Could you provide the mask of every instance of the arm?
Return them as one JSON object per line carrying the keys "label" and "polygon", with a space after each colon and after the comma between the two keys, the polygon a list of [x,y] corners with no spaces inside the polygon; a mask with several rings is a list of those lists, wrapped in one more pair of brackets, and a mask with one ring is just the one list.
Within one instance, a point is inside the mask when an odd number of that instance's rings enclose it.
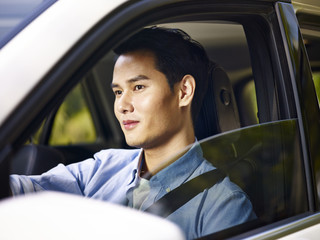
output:
{"label": "arm", "polygon": [[204,200],[202,209],[200,211],[202,216],[200,221],[202,226],[201,233],[202,236],[223,230],[246,222],[253,220],[257,218],[255,214],[251,203],[246,193],[242,191],[239,187],[230,181],[228,177],[220,183],[209,189],[207,195]]}
{"label": "arm", "polygon": [[24,193],[36,192],[45,190],[58,191],[72,193],[82,195],[82,192],[78,182],[77,174],[73,174],[69,169],[69,168],[61,164],[58,165],[58,166],[41,175],[28,176],[20,175],[22,176],[16,175],[10,175],[10,187],[13,195],[26,194]]}
{"label": "arm", "polygon": [[103,150],[95,154],[93,158],[77,163],[65,166],[61,164],[47,172],[41,175],[35,176],[26,176],[10,175],[10,184],[13,195],[15,195],[46,190],[65,192],[97,198],[107,200],[114,198],[119,199],[118,195],[122,196],[125,192],[128,181],[132,179],[132,170],[138,164],[140,150],[116,150],[111,149],[107,150]]}
{"label": "arm", "polygon": [[245,193],[241,191],[237,191],[222,197],[222,199],[217,201],[214,207],[204,206],[204,211],[202,212],[204,215],[203,220],[202,236],[223,230],[252,220],[256,219],[256,216],[253,210],[252,205],[250,201]]}

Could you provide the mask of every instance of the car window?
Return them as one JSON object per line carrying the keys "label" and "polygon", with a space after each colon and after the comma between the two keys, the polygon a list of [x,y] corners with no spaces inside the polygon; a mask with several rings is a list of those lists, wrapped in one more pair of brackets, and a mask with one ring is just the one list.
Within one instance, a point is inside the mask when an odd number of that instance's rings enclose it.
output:
{"label": "car window", "polygon": [[37,131],[33,134],[28,143],[39,144],[45,144],[49,146],[67,146],[81,144],[87,144],[94,143],[97,139],[97,132],[91,111],[89,107],[88,101],[85,95],[83,84],[80,83],[71,91],[59,106],[57,111],[53,111],[51,115],[43,121]]}
{"label": "car window", "polygon": [[59,108],[55,116],[49,140],[49,145],[55,146],[56,145],[66,145],[84,143],[91,143],[96,141],[96,131],[90,111],[82,89],[81,85],[77,85],[73,90],[66,98],[62,104]]}
{"label": "car window", "polygon": [[308,5],[304,6],[306,7],[305,11],[303,5],[301,5],[302,8],[298,10],[297,14],[297,18],[299,22],[302,35],[306,49],[309,61],[310,66],[312,71],[313,79],[317,95],[319,102],[320,91],[319,87],[320,83],[319,84],[320,74],[320,33],[319,18],[319,14],[317,11],[313,12],[308,11]]}
{"label": "car window", "polygon": [[[216,63],[216,67],[209,77],[209,84],[199,118],[195,125],[196,136],[200,143],[205,159],[216,167],[225,171],[229,178],[247,194],[253,206],[258,221],[267,224],[305,212],[308,208],[304,172],[301,154],[299,129],[296,116],[284,116],[281,112],[282,107],[279,94],[283,91],[277,81],[277,68],[268,56],[268,45],[261,42],[257,45],[248,41],[260,37],[249,31],[244,25],[226,21],[224,22],[192,22],[166,23],[159,26],[179,28],[191,35],[196,40],[203,44],[209,55],[211,61]],[[112,75],[102,71],[96,71],[95,77],[106,80],[108,86],[112,80]],[[95,67],[101,66],[102,62],[111,62],[115,55],[109,54]],[[263,61],[262,65],[257,66],[257,61]],[[187,189],[184,195],[190,195]],[[201,186],[200,182],[194,185]]]}
{"label": "car window", "polygon": [[255,212],[261,221],[270,222],[301,213],[307,210],[307,203],[306,186],[302,184],[304,181],[304,170],[302,164],[300,149],[297,148],[298,136],[297,119],[267,123],[246,128],[217,136],[201,143],[205,158],[219,168],[225,170],[232,181],[242,188],[249,196],[253,204]]}
{"label": "car window", "polygon": [[315,87],[318,100],[319,107],[320,105],[320,72],[314,72],[313,75],[313,79]]}
{"label": "car window", "polygon": [[248,81],[244,81],[241,85],[242,86],[236,86],[236,90],[235,93],[238,99],[239,99],[239,105],[238,103],[242,124],[243,122],[243,126],[246,126],[256,124],[259,122],[258,115],[258,109],[256,97],[256,93],[254,81],[252,79]]}

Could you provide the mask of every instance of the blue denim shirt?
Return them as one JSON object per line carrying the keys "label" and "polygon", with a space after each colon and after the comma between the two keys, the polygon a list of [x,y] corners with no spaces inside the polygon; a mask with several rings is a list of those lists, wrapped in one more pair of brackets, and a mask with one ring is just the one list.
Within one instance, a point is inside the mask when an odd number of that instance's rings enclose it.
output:
{"label": "blue denim shirt", "polygon": [[[130,150],[111,149],[107,150],[103,150],[94,155],[94,159],[90,159],[77,163],[66,166],[61,164],[47,172],[39,176],[25,176],[11,175],[10,180],[11,189],[14,195],[37,191],[46,190],[60,191],[70,193],[82,195],[88,197],[107,201],[124,205],[132,206],[132,194],[133,190],[139,181],[138,172],[138,167],[142,152],[142,150]],[[188,239],[199,237],[251,220],[256,219],[251,203],[246,195],[238,186],[234,184],[226,177],[209,189],[206,189],[170,215],[167,218],[180,226],[185,233]],[[215,168],[211,164],[202,157],[202,151],[199,145],[195,144],[188,152],[179,159],[150,178],[150,192],[146,199],[141,206],[141,210],[145,210],[168,192],[178,187],[185,182],[197,176]]]}

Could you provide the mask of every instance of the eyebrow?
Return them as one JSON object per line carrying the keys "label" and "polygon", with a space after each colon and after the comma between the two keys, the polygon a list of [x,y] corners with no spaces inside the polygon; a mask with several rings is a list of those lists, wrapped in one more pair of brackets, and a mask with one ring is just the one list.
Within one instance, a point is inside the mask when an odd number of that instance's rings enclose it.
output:
{"label": "eyebrow", "polygon": [[[139,75],[137,76],[127,80],[126,83],[131,83],[136,82],[142,80],[150,80],[150,78],[144,75]],[[113,83],[111,83],[111,88],[119,87],[119,84]]]}

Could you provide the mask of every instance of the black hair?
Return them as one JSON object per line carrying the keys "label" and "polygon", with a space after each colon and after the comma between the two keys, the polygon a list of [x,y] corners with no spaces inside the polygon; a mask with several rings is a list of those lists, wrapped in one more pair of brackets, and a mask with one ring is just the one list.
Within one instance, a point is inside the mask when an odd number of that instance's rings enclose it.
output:
{"label": "black hair", "polygon": [[174,85],[182,79],[185,75],[189,74],[193,76],[196,82],[195,92],[191,107],[191,111],[193,123],[195,122],[200,110],[203,98],[207,89],[209,66],[209,59],[204,49],[201,44],[194,40],[185,32],[179,29],[173,29],[158,27],[144,28],[132,36],[113,51],[118,55],[139,50],[147,50],[152,52],[155,56],[155,67],[166,76],[169,85],[172,91],[174,86]]}

